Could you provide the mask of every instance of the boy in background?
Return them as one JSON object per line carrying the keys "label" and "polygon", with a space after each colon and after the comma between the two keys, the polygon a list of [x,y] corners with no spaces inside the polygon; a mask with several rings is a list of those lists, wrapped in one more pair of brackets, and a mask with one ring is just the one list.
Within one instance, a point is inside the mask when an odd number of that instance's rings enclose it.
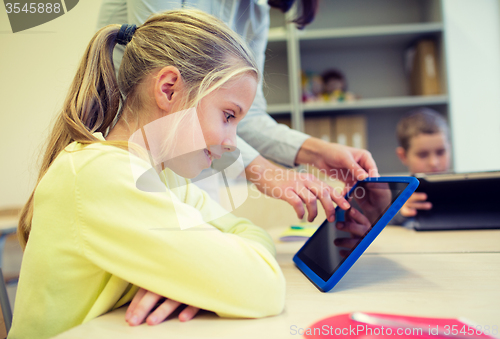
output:
{"label": "boy in background", "polygon": [[[422,173],[448,172],[450,168],[450,147],[447,121],[437,112],[428,108],[418,108],[407,113],[398,123],[396,132],[399,146],[396,149],[396,153],[400,160],[408,169],[411,174]],[[415,192],[392,220],[391,224],[403,224],[406,218],[416,216],[419,210],[428,210],[432,208],[432,203],[427,201],[427,195],[422,192]]]}

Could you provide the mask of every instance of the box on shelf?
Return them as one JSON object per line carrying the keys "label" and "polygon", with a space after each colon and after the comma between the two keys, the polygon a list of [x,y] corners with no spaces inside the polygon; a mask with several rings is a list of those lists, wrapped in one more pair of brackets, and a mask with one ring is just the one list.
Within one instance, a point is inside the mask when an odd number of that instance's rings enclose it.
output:
{"label": "box on shelf", "polygon": [[306,117],[304,120],[304,129],[305,133],[328,142],[332,142],[336,140],[334,132],[335,118],[326,116],[321,117]]}
{"label": "box on shelf", "polygon": [[408,71],[410,78],[410,89],[412,95],[437,95],[442,93],[440,86],[439,72],[437,60],[436,43],[432,40],[420,40],[406,51],[406,62]]}
{"label": "box on shelf", "polygon": [[367,149],[367,120],[366,116],[362,115],[344,115],[336,117],[335,122],[335,129],[336,141],[337,143],[357,148]]}
{"label": "box on shelf", "polygon": [[321,139],[328,142],[334,142],[353,147],[366,149],[367,145],[367,120],[365,115],[342,115],[341,116],[331,117],[306,117],[304,121],[305,132],[310,135]]}

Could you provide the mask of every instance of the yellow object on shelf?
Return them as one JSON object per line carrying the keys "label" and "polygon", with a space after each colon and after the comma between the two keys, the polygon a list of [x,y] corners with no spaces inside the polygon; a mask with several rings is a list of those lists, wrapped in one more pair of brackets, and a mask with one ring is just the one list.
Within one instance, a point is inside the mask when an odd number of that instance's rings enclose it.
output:
{"label": "yellow object on shelf", "polygon": [[319,226],[318,224],[304,223],[298,223],[300,224],[292,225],[286,229],[280,236],[279,240],[283,242],[298,241],[303,241],[309,238],[316,231]]}

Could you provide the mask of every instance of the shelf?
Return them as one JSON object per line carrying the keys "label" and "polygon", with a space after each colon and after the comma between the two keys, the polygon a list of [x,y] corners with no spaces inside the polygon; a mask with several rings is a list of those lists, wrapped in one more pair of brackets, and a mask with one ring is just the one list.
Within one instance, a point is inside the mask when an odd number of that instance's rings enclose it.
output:
{"label": "shelf", "polygon": [[[364,110],[385,108],[398,107],[404,108],[405,107],[423,106],[432,105],[446,105],[448,102],[448,95],[438,95],[436,96],[408,96],[404,97],[382,98],[361,99],[356,101],[335,103],[331,102],[323,102],[303,103],[302,106],[305,113],[310,112],[333,111],[358,110],[362,109]],[[291,104],[269,104],[267,110],[267,112],[272,115],[289,115],[291,111]]]}
{"label": "shelf", "polygon": [[448,103],[448,95],[439,95],[437,96],[410,96],[404,97],[382,98],[361,99],[356,101],[350,102],[332,103],[328,102],[306,103],[303,104],[304,112],[337,111],[368,109],[374,109],[396,107],[407,107],[433,105],[444,105]]}
{"label": "shelf", "polygon": [[297,33],[301,46],[305,48],[324,47],[338,47],[359,46],[382,45],[397,45],[409,43],[418,38],[427,35],[437,35],[443,32],[443,23],[419,23],[415,24],[388,25],[384,26],[372,26],[322,29],[306,30]]}
{"label": "shelf", "polygon": [[[411,96],[410,80],[405,65],[405,54],[410,46],[420,39],[430,39],[436,43],[437,59],[437,68],[442,81],[443,92],[447,94],[446,57],[444,49],[445,33],[449,26],[444,24],[442,10],[443,0],[321,0],[319,9],[314,21],[303,30],[294,30],[287,22],[288,18],[277,10],[272,13],[264,73],[265,83],[264,91],[268,105],[268,112],[278,121],[298,129],[311,131],[311,124],[323,121],[337,121],[355,116],[363,116],[366,120],[366,145],[379,165],[379,171],[386,173],[402,172],[406,170],[394,152],[398,145],[394,135],[398,121],[410,110],[420,107],[430,107],[449,119],[449,94],[430,96]],[[301,103],[301,70],[319,74],[330,68],[342,70],[347,80],[348,90],[362,98],[353,102],[315,102]]]}
{"label": "shelf", "polygon": [[267,113],[274,115],[289,115],[291,111],[291,104],[271,104],[267,106]]}
{"label": "shelf", "polygon": [[327,0],[325,1],[319,1],[319,8],[315,20],[305,29],[314,28],[344,28],[366,26],[397,25],[404,24],[419,23],[442,22],[441,5],[441,0],[332,0]]}
{"label": "shelf", "polygon": [[367,26],[357,27],[341,28],[319,29],[299,31],[298,36],[300,40],[323,39],[349,38],[354,37],[383,36],[387,35],[410,34],[410,33],[417,34],[421,34],[437,32],[441,32],[443,29],[443,23],[418,23],[416,24],[386,25],[384,26]]}
{"label": "shelf", "polygon": [[269,29],[268,38],[268,42],[281,41],[285,41],[286,39],[286,29],[283,27],[277,27]]}

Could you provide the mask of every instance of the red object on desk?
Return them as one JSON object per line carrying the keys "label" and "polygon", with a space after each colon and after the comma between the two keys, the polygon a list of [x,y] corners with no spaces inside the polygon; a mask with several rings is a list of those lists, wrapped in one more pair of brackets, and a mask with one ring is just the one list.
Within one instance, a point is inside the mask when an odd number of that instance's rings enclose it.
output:
{"label": "red object on desk", "polygon": [[474,324],[469,321],[463,319],[418,317],[399,315],[353,312],[355,313],[341,314],[323,319],[304,329],[297,329],[299,334],[303,334],[305,338],[311,339],[318,338],[357,338],[361,339],[382,338],[398,338],[431,339],[454,338],[456,339],[497,338],[499,329],[497,324]]}

